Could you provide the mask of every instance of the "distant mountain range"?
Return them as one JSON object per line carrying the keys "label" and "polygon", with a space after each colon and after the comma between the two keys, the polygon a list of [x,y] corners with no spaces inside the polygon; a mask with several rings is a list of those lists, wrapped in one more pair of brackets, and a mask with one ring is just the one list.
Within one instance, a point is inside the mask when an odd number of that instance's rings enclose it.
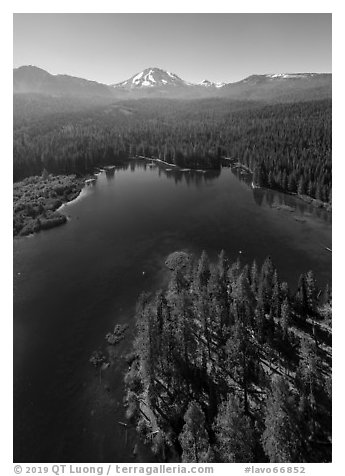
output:
{"label": "distant mountain range", "polygon": [[288,102],[306,100],[330,98],[332,93],[332,75],[328,73],[283,73],[259,75],[253,75],[235,83],[217,83],[206,80],[199,83],[191,83],[182,79],[174,73],[154,67],[148,68],[122,82],[110,85],[100,83],[67,75],[53,75],[42,69],[34,66],[22,66],[13,70],[13,94],[39,94],[56,98],[63,97],[70,97],[97,102],[108,102],[114,99],[127,99],[153,97],[188,99],[215,97],[227,98],[237,100],[254,100],[272,102]]}

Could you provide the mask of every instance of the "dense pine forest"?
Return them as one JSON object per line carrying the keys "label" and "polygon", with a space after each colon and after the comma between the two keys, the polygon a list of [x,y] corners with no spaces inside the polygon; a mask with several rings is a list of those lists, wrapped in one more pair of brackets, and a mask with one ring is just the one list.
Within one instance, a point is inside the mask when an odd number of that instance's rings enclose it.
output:
{"label": "dense pine forest", "polygon": [[183,167],[212,169],[219,168],[222,157],[230,157],[249,167],[254,173],[254,184],[290,192],[308,195],[324,202],[331,202],[331,100],[326,100],[286,104],[267,105],[252,101],[232,101],[221,99],[192,100],[188,101],[155,99],[130,101],[99,107],[90,107],[81,111],[64,104],[49,108],[44,100],[33,95],[31,99],[15,97],[14,118],[14,181],[20,180],[31,175],[40,175],[43,169],[56,174],[85,174],[92,171],[93,167],[106,164],[120,164],[128,157],[139,155],[158,158]]}
{"label": "dense pine forest", "polygon": [[137,330],[133,353],[127,357],[130,367],[125,379],[127,390],[127,416],[136,423],[137,430],[161,460],[189,462],[331,462],[331,295],[328,287],[319,290],[312,270],[300,276],[296,291],[292,292],[286,282],[281,282],[277,271],[269,257],[260,268],[254,261],[250,267],[237,262],[230,263],[222,251],[216,264],[210,263],[205,251],[198,260],[183,252],[175,252],[165,261],[171,273],[168,289],[158,291],[155,295],[142,295],[137,305],[136,322]]}

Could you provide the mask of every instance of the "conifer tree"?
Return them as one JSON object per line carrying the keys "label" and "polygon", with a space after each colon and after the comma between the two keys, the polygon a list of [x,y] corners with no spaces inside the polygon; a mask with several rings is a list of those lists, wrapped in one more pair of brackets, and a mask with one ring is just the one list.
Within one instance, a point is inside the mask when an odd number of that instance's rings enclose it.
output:
{"label": "conifer tree", "polygon": [[221,280],[226,280],[227,272],[229,267],[229,263],[224,250],[221,250],[221,251],[218,257],[218,263],[217,265],[219,273],[219,276]]}
{"label": "conifer tree", "polygon": [[275,270],[273,276],[272,283],[273,287],[272,289],[271,308],[274,317],[279,318],[280,316],[281,308],[280,310],[281,304],[281,300],[280,283],[279,283],[277,270]]}
{"label": "conifer tree", "polygon": [[282,304],[281,311],[281,323],[283,335],[283,339],[284,337],[285,341],[288,337],[288,333],[291,322],[291,311],[289,302],[287,298],[285,298]]}
{"label": "conifer tree", "polygon": [[307,296],[306,283],[304,274],[301,274],[298,283],[298,289],[296,295],[296,300],[299,310],[300,313],[303,318],[306,318],[308,310],[308,303]]}
{"label": "conifer tree", "polygon": [[316,282],[315,280],[313,271],[309,270],[311,271],[308,271],[305,277],[305,285],[306,293],[307,305],[309,313],[314,314],[316,310],[317,298],[317,289]]}
{"label": "conifer tree", "polygon": [[255,357],[255,348],[252,343],[250,333],[242,321],[236,321],[231,330],[231,334],[226,344],[226,351],[228,360],[227,362],[227,366],[229,373],[240,386],[243,392],[243,397],[244,411],[247,415],[249,409],[248,398],[248,394],[250,382],[250,370],[253,360]]}
{"label": "conifer tree", "polygon": [[305,193],[305,183],[304,178],[305,177],[301,176],[299,181],[297,193],[300,195],[306,194]]}
{"label": "conifer tree", "polygon": [[251,273],[251,288],[254,295],[256,295],[258,288],[258,268],[255,260],[254,260],[252,265],[250,275]]}
{"label": "conifer tree", "polygon": [[296,410],[296,403],[290,392],[288,385],[281,376],[275,376],[272,380],[270,393],[267,399],[265,415],[265,429],[262,436],[262,442],[265,452],[271,463],[294,463],[302,461],[301,451],[302,447],[301,435],[298,430],[298,420]]}
{"label": "conifer tree", "polygon": [[221,462],[229,463],[250,462],[254,460],[255,435],[249,417],[245,415],[242,409],[237,397],[229,394],[227,400],[222,403],[219,407],[217,416],[215,422],[214,428],[216,436],[216,447],[217,453]]}
{"label": "conifer tree", "polygon": [[205,416],[200,406],[196,401],[191,401],[184,416],[185,424],[180,434],[179,439],[182,449],[182,462],[186,463],[191,462],[198,463],[207,461],[210,448],[208,435],[205,426]]}
{"label": "conifer tree", "polygon": [[196,278],[199,289],[200,289],[207,286],[208,281],[210,277],[210,269],[208,257],[206,252],[204,251],[203,251],[200,258],[198,265],[197,274]]}

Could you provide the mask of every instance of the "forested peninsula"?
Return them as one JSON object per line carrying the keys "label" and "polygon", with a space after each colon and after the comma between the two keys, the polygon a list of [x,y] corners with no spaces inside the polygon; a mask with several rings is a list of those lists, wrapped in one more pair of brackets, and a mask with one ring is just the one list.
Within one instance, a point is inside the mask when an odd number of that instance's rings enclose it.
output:
{"label": "forested peninsula", "polygon": [[67,220],[66,216],[56,211],[61,205],[74,199],[78,196],[85,183],[83,179],[78,178],[74,175],[59,175],[53,176],[45,170],[41,176],[32,176],[13,184],[13,235],[28,235],[38,231],[58,226],[65,223]]}
{"label": "forested peninsula", "polygon": [[329,288],[319,289],[312,271],[301,275],[296,290],[292,292],[286,282],[282,282],[270,258],[259,267],[256,263],[243,265],[238,261],[230,263],[222,251],[216,263],[211,263],[204,251],[198,260],[187,253],[177,252],[168,257],[167,263],[171,273],[168,288],[149,295],[144,293],[138,302],[136,316],[136,335],[132,354],[128,356],[130,367],[125,377],[127,417],[134,422],[140,435],[158,456],[159,460],[190,462],[271,462],[276,463],[331,462],[331,295]]}

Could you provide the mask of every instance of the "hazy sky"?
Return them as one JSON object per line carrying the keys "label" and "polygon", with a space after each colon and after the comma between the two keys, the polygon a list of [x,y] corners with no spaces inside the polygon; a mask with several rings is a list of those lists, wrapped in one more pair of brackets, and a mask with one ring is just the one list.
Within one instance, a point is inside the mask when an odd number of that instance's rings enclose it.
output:
{"label": "hazy sky", "polygon": [[221,14],[14,14],[14,67],[29,64],[36,65],[54,74],[63,73],[103,82],[108,84],[124,80],[145,68],[157,66],[175,73],[186,80],[195,82],[207,79],[214,81],[236,81],[254,73],[295,72],[331,72],[331,14]]}

